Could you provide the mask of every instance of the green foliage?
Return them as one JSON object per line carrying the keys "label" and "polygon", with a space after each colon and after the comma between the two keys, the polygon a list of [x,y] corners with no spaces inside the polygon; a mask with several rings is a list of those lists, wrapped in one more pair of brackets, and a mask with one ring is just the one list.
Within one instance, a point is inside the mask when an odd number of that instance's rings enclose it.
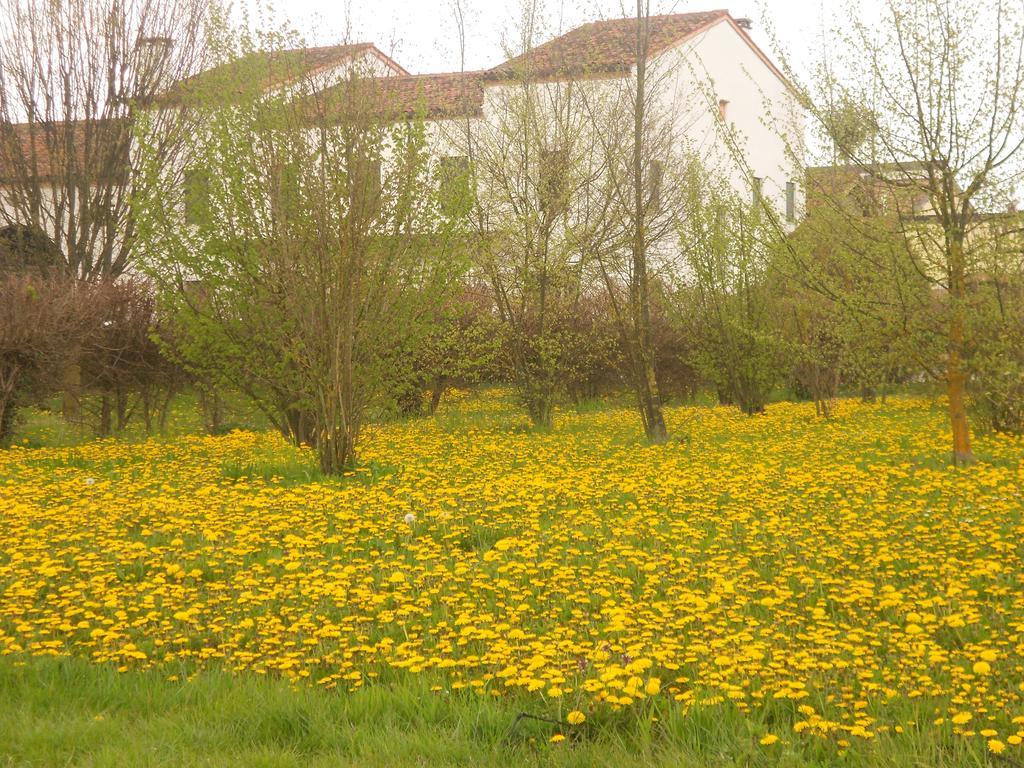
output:
{"label": "green foliage", "polygon": [[[316,447],[324,473],[340,472],[354,463],[356,445],[368,406],[385,398],[409,372],[404,358],[433,333],[433,322],[462,271],[463,249],[453,217],[441,210],[436,178],[431,174],[423,120],[396,121],[370,73],[355,63],[329,83],[320,75],[287,71],[293,82],[283,91],[263,93],[243,85],[262,81],[267,54],[298,43],[287,32],[262,35],[226,28],[217,42],[231,65],[189,89],[190,103],[205,111],[204,130],[195,133],[188,151],[191,174],[202,179],[202,196],[209,206],[204,215],[195,214],[195,185],[182,184],[175,199],[139,199],[139,237],[150,257],[145,269],[160,288],[163,309],[174,321],[166,344],[210,389],[240,388],[250,396],[286,436]],[[165,172],[142,149],[142,174]],[[269,57],[286,65],[288,56]]]}
{"label": "green foliage", "polygon": [[930,281],[915,267],[897,220],[890,212],[865,215],[858,189],[840,185],[840,189],[812,189],[809,196],[807,217],[774,256],[773,268],[778,277],[779,321],[785,344],[784,350],[790,381],[796,392],[815,401],[823,415],[829,415],[832,401],[843,386],[869,394],[940,366],[941,336],[934,331],[930,316],[935,309]]}
{"label": "green foliage", "polygon": [[779,342],[775,329],[776,288],[770,274],[771,258],[778,240],[757,206],[752,208],[724,189],[709,189],[695,179],[691,182],[684,221],[680,228],[680,240],[684,258],[693,275],[693,286],[678,290],[676,300],[683,315],[691,319],[696,347],[695,363],[703,375],[714,384],[723,402],[734,403],[749,415],[763,410],[771,390],[780,377]]}
{"label": "green foliage", "polygon": [[[972,337],[975,341],[969,360],[971,404],[982,428],[1009,434],[1024,434],[1024,309],[1024,275],[992,270],[990,280],[975,287],[971,316]],[[1012,262],[999,260],[1004,267]]]}

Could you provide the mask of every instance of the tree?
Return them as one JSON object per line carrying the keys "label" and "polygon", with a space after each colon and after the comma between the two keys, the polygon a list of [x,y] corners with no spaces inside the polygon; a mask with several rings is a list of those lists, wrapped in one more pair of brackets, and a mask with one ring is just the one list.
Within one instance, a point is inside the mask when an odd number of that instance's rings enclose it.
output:
{"label": "tree", "polygon": [[[53,239],[69,272],[89,281],[116,277],[132,265],[135,240],[132,194],[156,197],[156,190],[140,190],[142,180],[132,170],[133,141],[147,142],[150,159],[169,169],[177,163],[184,140],[192,130],[186,109],[154,108],[163,89],[203,67],[207,0],[8,0],[0,20],[0,225],[22,226]],[[176,180],[172,173],[148,179],[165,189]],[[137,135],[142,114],[147,128],[145,135]]]}
{"label": "tree", "polygon": [[573,69],[573,62],[535,58],[534,47],[540,22],[537,4],[525,5],[518,49],[509,52],[512,59],[492,74],[496,84],[488,90],[489,118],[454,125],[446,140],[467,161],[474,195],[469,219],[478,243],[475,270],[489,283],[497,312],[506,329],[505,338],[511,378],[533,424],[546,429],[553,426],[555,400],[565,389],[565,372],[571,364],[575,311],[585,286],[589,256],[610,226],[606,207],[596,191],[603,164],[591,111],[592,92],[600,86]]}
{"label": "tree", "polygon": [[[208,90],[196,85],[188,96],[204,114],[203,129],[193,136],[188,148],[193,169],[218,169],[203,180],[206,205],[186,226],[184,189],[170,197],[146,198],[140,207],[139,234],[153,260],[146,268],[161,290],[164,307],[175,317],[178,347],[188,366],[216,385],[234,385],[249,394],[286,436],[315,447],[324,473],[338,473],[352,466],[367,407],[385,394],[395,375],[391,351],[413,346],[461,273],[460,244],[448,217],[439,214],[437,186],[429,164],[423,121],[388,99],[382,82],[356,60],[331,82],[302,71],[288,72],[289,88],[267,93],[251,87],[286,59],[272,53],[302,44],[289,32],[253,36],[244,31],[228,31],[216,45],[239,66],[230,68],[231,83],[213,77]],[[158,159],[142,153],[142,172],[147,178],[163,171]]]}
{"label": "tree", "polygon": [[40,397],[56,389],[70,350],[87,338],[97,325],[88,286],[62,276],[42,275],[26,271],[18,274],[0,274],[0,445],[6,445],[12,436],[17,410],[28,396]]}
{"label": "tree", "polygon": [[[788,68],[823,146],[834,147],[844,164],[833,168],[830,198],[841,199],[850,188],[865,188],[893,216],[906,260],[931,287],[926,300],[913,308],[914,319],[943,341],[944,356],[934,374],[945,382],[955,464],[967,464],[973,460],[966,407],[968,359],[973,343],[969,319],[983,298],[976,287],[983,282],[984,254],[992,249],[992,241],[1009,235],[993,223],[993,214],[1007,204],[1020,178],[1024,141],[1024,7],[996,0],[966,3],[958,0],[887,0],[881,23],[865,20],[851,4],[839,29],[829,30],[824,58],[806,84]],[[870,131],[849,130],[849,121],[835,119],[850,104],[860,105],[858,112],[870,116]],[[800,263],[799,271],[814,271],[814,264]],[[864,211],[850,210],[849,216],[864,216]]]}
{"label": "tree", "polygon": [[610,300],[621,341],[628,380],[635,397],[647,440],[658,444],[669,438],[662,408],[652,334],[651,310],[655,268],[651,262],[660,245],[674,238],[680,201],[678,181],[684,166],[679,154],[682,109],[664,93],[665,73],[649,71],[650,21],[650,0],[637,0],[635,22],[635,63],[630,77],[624,80],[612,101],[611,113],[602,115],[600,109],[593,110],[596,124],[603,126],[602,138],[605,161],[607,208],[612,219],[622,225],[618,238],[607,239],[597,253],[601,275]]}
{"label": "tree", "polygon": [[163,331],[161,319],[156,312],[156,298],[151,286],[142,280],[123,277],[117,281],[94,284],[89,293],[91,312],[97,323],[76,354],[83,390],[99,394],[95,425],[97,434],[103,438],[124,430],[133,415],[141,413],[148,433],[153,427],[153,414],[157,415],[159,425],[164,425],[171,398],[184,384],[182,372],[170,357],[164,355],[157,340]]}
{"label": "tree", "polygon": [[770,273],[774,248],[778,247],[775,231],[764,219],[760,208],[739,200],[728,189],[714,189],[701,176],[694,176],[688,187],[689,192],[679,230],[681,251],[693,283],[692,287],[677,293],[677,309],[685,316],[690,315],[696,340],[698,368],[716,385],[721,401],[737,404],[747,414],[762,413],[770,392],[778,377],[779,340],[777,336],[776,289]]}

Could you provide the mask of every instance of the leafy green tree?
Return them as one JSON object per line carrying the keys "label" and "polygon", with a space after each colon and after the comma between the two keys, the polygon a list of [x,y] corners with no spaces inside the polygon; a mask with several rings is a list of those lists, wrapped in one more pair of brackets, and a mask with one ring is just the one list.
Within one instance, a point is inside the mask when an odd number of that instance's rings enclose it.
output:
{"label": "leafy green tree", "polygon": [[[286,436],[315,447],[324,473],[338,473],[352,466],[368,406],[385,395],[402,370],[394,365],[394,351],[412,348],[429,333],[431,320],[462,272],[462,241],[451,217],[443,213],[428,156],[424,122],[389,103],[377,80],[359,62],[347,67],[332,83],[299,70],[271,73],[289,86],[269,93],[251,86],[266,81],[266,67],[293,60],[270,53],[302,44],[288,33],[252,35],[244,30],[221,34],[212,47],[236,65],[189,89],[188,98],[204,110],[204,122],[189,146],[190,167],[203,176],[201,214],[186,221],[186,189],[177,190],[176,196],[138,199],[139,229],[149,258],[145,269],[160,288],[164,307],[175,318],[179,352],[189,366],[214,386],[233,385],[249,394]],[[142,151],[141,174],[161,173],[161,167]]]}
{"label": "leafy green tree", "polygon": [[[877,318],[901,314],[930,337],[926,349],[941,343],[941,355],[925,369],[945,385],[954,465],[973,462],[966,406],[970,356],[982,339],[970,337],[977,327],[970,320],[986,300],[979,287],[987,282],[986,256],[995,241],[1010,234],[992,225],[993,216],[1009,202],[1018,187],[1024,146],[1024,6],[993,0],[935,2],[931,0],[888,0],[879,18],[865,16],[852,1],[836,28],[823,31],[822,57],[807,78],[784,65],[808,115],[812,144],[827,148],[831,185],[825,192],[837,215],[845,215],[850,223],[876,215],[864,205],[845,206],[849,190],[865,192],[863,203],[874,203],[893,217],[893,233],[904,251],[896,269],[909,264],[928,285],[928,292],[914,294],[917,304],[901,306],[879,301],[871,310]],[[816,263],[806,262],[798,270],[809,275],[817,271]],[[791,148],[795,156],[803,155],[803,146]],[[860,253],[854,244],[847,250],[852,256]],[[863,266],[872,264],[869,252]]]}
{"label": "leafy green tree", "polygon": [[736,404],[748,415],[763,411],[771,390],[779,379],[779,340],[775,324],[776,296],[770,273],[773,250],[777,245],[775,231],[763,217],[759,208],[737,199],[731,191],[710,189],[696,178],[690,183],[685,214],[680,223],[680,246],[693,286],[677,292],[677,304],[683,317],[689,316],[695,338],[697,367],[715,386],[722,401]]}

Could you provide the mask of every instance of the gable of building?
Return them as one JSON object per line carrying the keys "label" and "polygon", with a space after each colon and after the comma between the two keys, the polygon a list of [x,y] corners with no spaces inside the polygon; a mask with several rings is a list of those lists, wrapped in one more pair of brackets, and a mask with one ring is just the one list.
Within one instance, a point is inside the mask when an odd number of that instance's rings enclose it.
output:
{"label": "gable of building", "polygon": [[190,98],[228,102],[250,95],[268,93],[295,84],[303,78],[327,73],[363,60],[375,61],[389,74],[404,76],[410,73],[370,42],[354,44],[300,48],[266,52],[262,51],[252,52],[185,79],[171,86],[159,99],[160,106],[178,106]]}
{"label": "gable of building", "polygon": [[[593,22],[583,25],[492,68],[486,72],[487,79],[500,81],[522,77],[524,73],[537,78],[585,77],[592,76],[620,76],[628,74],[636,63],[637,35],[637,18],[626,18]],[[649,33],[648,56],[653,56],[687,39],[710,25],[728,17],[726,9],[704,12],[652,16],[647,20]]]}

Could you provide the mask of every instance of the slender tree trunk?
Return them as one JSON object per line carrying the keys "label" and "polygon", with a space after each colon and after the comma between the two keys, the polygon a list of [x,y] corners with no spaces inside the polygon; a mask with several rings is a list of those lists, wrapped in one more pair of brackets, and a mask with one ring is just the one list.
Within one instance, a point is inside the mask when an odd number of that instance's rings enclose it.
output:
{"label": "slender tree trunk", "polygon": [[962,466],[973,463],[974,457],[971,448],[968,421],[965,402],[966,378],[961,350],[963,341],[962,317],[960,320],[954,319],[951,325],[949,357],[947,367],[947,388],[948,406],[952,430],[953,448],[953,464]]}
{"label": "slender tree trunk", "polygon": [[13,435],[16,407],[15,398],[13,388],[3,387],[0,391],[0,446],[6,446]]}
{"label": "slender tree trunk", "polygon": [[147,435],[151,435],[153,423],[153,409],[151,389],[148,385],[142,387],[140,394],[144,425],[145,431]]}
{"label": "slender tree trunk", "polygon": [[110,398],[108,393],[104,392],[101,396],[100,421],[99,428],[99,437],[109,437],[112,430],[112,412]]}
{"label": "slender tree trunk", "polygon": [[633,159],[634,225],[632,244],[633,265],[630,289],[630,299],[635,351],[633,358],[635,388],[646,437],[651,443],[664,443],[668,437],[655,371],[650,336],[649,279],[647,261],[646,201],[645,197],[644,156],[646,121],[646,63],[648,48],[648,18],[642,0],[637,0],[637,75],[634,114]]}
{"label": "slender tree trunk", "polygon": [[166,433],[166,426],[171,404],[175,394],[175,390],[173,387],[168,389],[165,397],[160,407],[158,419],[158,430],[161,435]]}
{"label": "slender tree trunk", "polygon": [[974,458],[971,447],[966,406],[966,376],[964,356],[965,323],[963,302],[966,291],[965,269],[962,239],[954,234],[950,246],[950,311],[949,344],[947,368],[947,388],[948,406],[952,431],[954,465],[963,466],[973,463]]}
{"label": "slender tree trunk", "polygon": [[115,391],[116,425],[116,429],[118,433],[122,432],[127,426],[130,416],[129,405],[129,395],[119,386]]}
{"label": "slender tree trunk", "polygon": [[62,415],[65,420],[73,420],[79,416],[80,406],[81,371],[77,353],[72,358],[73,362],[69,363],[62,372]]}
{"label": "slender tree trunk", "polygon": [[223,423],[222,403],[218,391],[214,389],[206,389],[201,387],[198,391],[200,407],[204,423],[204,427],[209,434],[218,434],[222,431]]}
{"label": "slender tree trunk", "polygon": [[446,388],[446,380],[443,376],[437,378],[433,386],[429,408],[429,414],[434,415],[438,408]]}

